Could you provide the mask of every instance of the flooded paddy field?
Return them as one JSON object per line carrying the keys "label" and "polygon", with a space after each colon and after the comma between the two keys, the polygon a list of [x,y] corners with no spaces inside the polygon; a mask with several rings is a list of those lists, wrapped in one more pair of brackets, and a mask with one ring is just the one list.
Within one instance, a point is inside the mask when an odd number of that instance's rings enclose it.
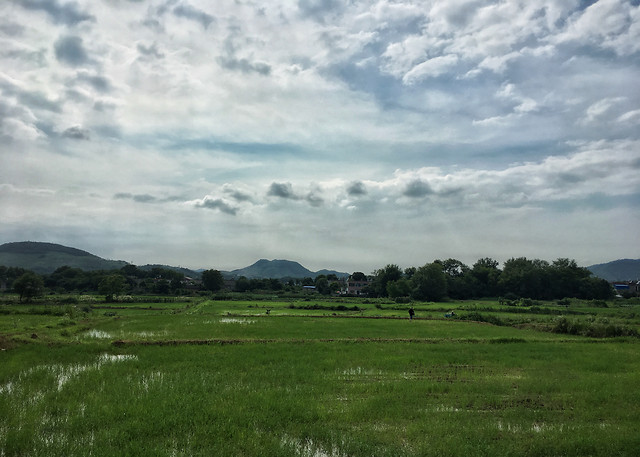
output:
{"label": "flooded paddy field", "polygon": [[0,314],[0,455],[7,455],[186,455],[301,456],[584,455],[635,455],[640,446],[640,393],[640,340],[634,337],[595,338],[466,320],[455,320],[427,314],[427,308],[444,308],[453,304],[415,306],[421,319],[407,320],[403,311],[360,304],[364,311],[290,308],[288,303],[214,302],[204,301],[166,309],[122,310],[107,315],[103,309],[75,315]]}

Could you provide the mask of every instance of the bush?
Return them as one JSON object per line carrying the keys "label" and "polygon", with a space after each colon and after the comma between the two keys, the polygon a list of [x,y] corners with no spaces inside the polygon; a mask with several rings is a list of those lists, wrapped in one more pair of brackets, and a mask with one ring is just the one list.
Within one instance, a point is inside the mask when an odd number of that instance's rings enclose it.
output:
{"label": "bush", "polygon": [[525,306],[529,307],[536,306],[540,306],[541,303],[537,301],[533,300],[529,298],[521,298],[518,303],[520,307],[521,306]]}
{"label": "bush", "polygon": [[605,321],[597,322],[582,323],[575,321],[570,321],[564,317],[560,317],[556,322],[552,330],[555,333],[587,336],[595,338],[608,338],[628,336],[635,337],[639,337],[638,331],[634,328],[618,325],[610,324]]}
{"label": "bush", "polygon": [[397,304],[407,304],[411,302],[411,298],[409,297],[397,297],[396,296],[395,301]]}
{"label": "bush", "polygon": [[484,322],[499,326],[503,326],[507,324],[495,315],[484,315],[480,313],[476,312],[472,312],[465,315],[456,316],[457,319],[462,320],[466,320],[480,322]]}

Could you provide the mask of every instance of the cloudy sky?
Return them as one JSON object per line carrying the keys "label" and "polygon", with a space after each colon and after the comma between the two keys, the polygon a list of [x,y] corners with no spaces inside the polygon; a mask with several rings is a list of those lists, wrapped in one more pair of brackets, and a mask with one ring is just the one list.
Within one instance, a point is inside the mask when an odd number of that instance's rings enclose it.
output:
{"label": "cloudy sky", "polygon": [[31,240],[60,243],[136,264],[161,263],[197,268],[239,269],[261,258],[297,260],[307,267],[370,272],[391,262],[407,268],[451,256],[471,265],[479,258],[574,258],[581,266],[640,255],[640,0],[379,0],[350,2],[334,0],[260,1],[244,0],[3,0],[0,4],[0,242]]}

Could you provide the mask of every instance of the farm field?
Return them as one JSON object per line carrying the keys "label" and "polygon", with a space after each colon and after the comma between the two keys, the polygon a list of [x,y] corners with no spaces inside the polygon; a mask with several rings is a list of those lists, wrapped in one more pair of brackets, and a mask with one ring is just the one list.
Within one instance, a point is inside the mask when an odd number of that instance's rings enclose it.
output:
{"label": "farm field", "polygon": [[[409,304],[356,300],[272,300],[219,301],[196,299],[164,303],[18,304],[9,301],[0,307],[0,456],[28,455],[235,456],[488,456],[501,455],[568,456],[634,456],[640,448],[640,339],[636,338],[640,314],[638,305],[573,303],[568,308],[545,302],[534,307],[506,307],[491,301],[413,303],[417,319],[408,320]],[[590,333],[628,336],[594,337]]]}

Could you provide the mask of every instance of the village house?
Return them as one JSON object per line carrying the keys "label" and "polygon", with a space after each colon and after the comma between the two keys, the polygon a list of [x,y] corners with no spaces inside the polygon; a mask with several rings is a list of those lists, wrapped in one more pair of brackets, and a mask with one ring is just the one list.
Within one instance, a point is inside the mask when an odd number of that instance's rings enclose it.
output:
{"label": "village house", "polygon": [[346,282],[346,287],[342,289],[342,293],[346,295],[363,296],[367,294],[366,289],[371,283],[371,278],[367,277],[356,280],[353,279],[353,276],[350,276]]}
{"label": "village house", "polygon": [[640,281],[617,281],[612,283],[613,287],[617,294],[622,295],[622,294],[636,296],[640,295]]}

